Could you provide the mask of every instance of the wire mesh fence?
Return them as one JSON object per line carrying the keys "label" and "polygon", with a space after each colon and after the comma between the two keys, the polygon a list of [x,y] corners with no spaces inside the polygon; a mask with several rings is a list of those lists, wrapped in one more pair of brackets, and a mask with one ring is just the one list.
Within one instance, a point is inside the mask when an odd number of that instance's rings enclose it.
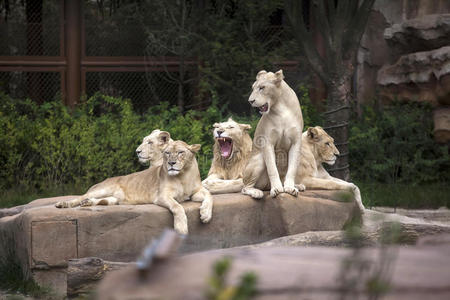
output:
{"label": "wire mesh fence", "polygon": [[20,99],[29,98],[41,103],[51,100],[61,100],[61,76],[59,72],[34,72],[14,71],[12,72],[0,72],[0,90],[1,90],[12,97]]}
{"label": "wire mesh fence", "polygon": [[0,2],[0,41],[0,55],[21,56],[26,55],[49,56],[56,56],[60,55],[60,7],[62,1],[54,0],[33,1],[29,0],[9,0]]}
{"label": "wire mesh fence", "polygon": [[[204,109],[211,101],[211,95],[206,95],[199,87],[199,69],[194,59],[190,57],[184,58],[195,62],[187,67],[183,74],[179,73],[178,58],[161,56],[161,60],[170,60],[171,68],[149,66],[147,57],[155,57],[154,53],[149,53],[149,33],[153,30],[161,30],[160,26],[148,16],[159,14],[152,1],[81,1],[81,57],[79,65],[82,82],[80,88],[88,97],[98,92],[108,95],[131,99],[134,109],[143,114],[150,106],[165,102],[189,109]],[[70,82],[66,81],[68,70],[65,29],[67,18],[64,5],[65,1],[53,0],[10,0],[0,2],[0,56],[8,58],[0,58],[0,90],[16,98],[28,97],[41,103],[67,95],[66,87]],[[286,35],[284,27],[279,23],[256,30],[253,37],[266,51],[272,51],[283,45]],[[292,67],[284,72],[290,84],[296,86],[303,80],[300,68]],[[16,66],[6,62],[15,58],[18,62]],[[26,66],[20,65],[25,60],[33,63]],[[282,19],[279,11],[277,18]],[[96,59],[96,65],[91,64]],[[48,63],[53,63],[49,68]]]}

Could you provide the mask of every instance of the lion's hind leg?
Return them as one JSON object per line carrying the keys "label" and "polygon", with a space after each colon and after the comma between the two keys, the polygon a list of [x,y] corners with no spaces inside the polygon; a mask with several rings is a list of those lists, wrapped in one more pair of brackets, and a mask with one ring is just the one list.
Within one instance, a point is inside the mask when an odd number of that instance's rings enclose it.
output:
{"label": "lion's hind leg", "polygon": [[242,194],[248,195],[256,199],[260,199],[264,196],[263,191],[256,187],[262,187],[268,185],[269,180],[267,175],[266,168],[264,160],[262,153],[259,153],[251,157],[244,171],[243,180],[243,184],[244,186],[241,191]]}
{"label": "lion's hind leg", "polygon": [[213,202],[212,197],[209,191],[203,187],[199,190],[199,191],[192,195],[191,200],[197,202],[202,202],[202,203],[200,207],[200,218],[203,223],[207,223],[211,220],[212,216],[212,214]]}

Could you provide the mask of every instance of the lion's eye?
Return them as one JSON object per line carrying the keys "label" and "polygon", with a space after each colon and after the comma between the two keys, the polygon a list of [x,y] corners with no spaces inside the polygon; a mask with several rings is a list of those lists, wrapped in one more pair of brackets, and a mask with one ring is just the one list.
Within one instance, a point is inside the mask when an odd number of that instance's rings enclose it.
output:
{"label": "lion's eye", "polygon": [[234,129],[236,127],[232,126],[228,126],[227,128],[230,129]]}
{"label": "lion's eye", "polygon": [[178,154],[184,154],[186,152],[184,151],[179,151]]}
{"label": "lion's eye", "polygon": [[147,144],[153,144],[153,142],[149,141],[148,140]]}
{"label": "lion's eye", "polygon": [[170,152],[167,151],[163,152],[167,155],[170,155]]}
{"label": "lion's eye", "polygon": [[325,145],[330,146],[330,143],[328,142],[325,143],[327,144]]}
{"label": "lion's eye", "polygon": [[259,89],[260,91],[264,90],[265,86],[260,86]]}

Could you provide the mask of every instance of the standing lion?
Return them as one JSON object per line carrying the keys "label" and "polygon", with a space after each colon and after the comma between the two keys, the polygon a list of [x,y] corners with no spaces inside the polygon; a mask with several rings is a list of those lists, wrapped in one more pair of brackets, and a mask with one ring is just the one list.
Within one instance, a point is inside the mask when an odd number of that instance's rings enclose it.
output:
{"label": "standing lion", "polygon": [[304,187],[295,184],[296,171],[300,162],[301,144],[301,136],[303,129],[303,118],[299,102],[295,93],[284,80],[282,69],[275,73],[263,71],[259,72],[253,85],[253,89],[248,101],[254,107],[258,108],[262,115],[255,132],[251,157],[245,169],[243,178],[244,186],[241,193],[249,195],[254,198],[263,198],[262,189],[270,188],[270,195],[274,197],[283,192],[296,196],[298,192],[297,187]]}
{"label": "standing lion", "polygon": [[212,194],[219,194],[240,192],[244,186],[242,181],[244,169],[247,163],[252,147],[252,141],[248,132],[252,127],[247,124],[240,124],[229,118],[227,122],[217,123],[213,125],[214,129],[213,133],[215,141],[213,151],[214,154],[212,164],[207,177],[202,183],[205,188],[209,190]]}

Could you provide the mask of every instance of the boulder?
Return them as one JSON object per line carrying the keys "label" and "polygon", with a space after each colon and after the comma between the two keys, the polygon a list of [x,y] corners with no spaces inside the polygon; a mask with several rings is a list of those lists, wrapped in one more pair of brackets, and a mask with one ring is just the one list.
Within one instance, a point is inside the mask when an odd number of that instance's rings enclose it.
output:
{"label": "boulder", "polygon": [[439,103],[445,105],[450,105],[450,46],[446,46],[435,50],[430,51],[418,52],[401,56],[395,64],[383,66],[378,72],[377,77],[377,83],[380,91],[380,95],[384,102],[399,101],[413,101],[428,102],[435,106]]}
{"label": "boulder", "polygon": [[[66,281],[67,261],[72,258],[95,257],[110,261],[121,262],[134,261],[148,242],[161,234],[164,228],[173,226],[173,217],[167,209],[154,205],[134,205],[101,206],[65,209],[58,209],[53,206],[60,198],[43,199],[22,208],[20,213],[0,218],[0,256],[18,261],[24,272],[25,276],[32,277],[42,285],[49,285],[62,293],[66,291]],[[267,195],[259,201],[237,193],[233,194],[213,195],[214,205],[212,221],[208,224],[201,223],[199,216],[199,204],[189,201],[182,204],[187,214],[190,233],[181,250],[184,253],[202,250],[231,247],[262,242],[282,236],[317,230],[339,230],[358,213],[355,203],[341,202],[343,192],[330,191],[309,191],[302,193],[296,198],[283,193],[274,199]]]}
{"label": "boulder", "polygon": [[[231,268],[226,277],[225,287],[236,286],[243,274],[250,271],[257,275],[256,294],[252,299],[367,299],[407,300],[422,299],[450,299],[450,255],[450,244],[435,246],[356,249],[320,247],[275,247],[251,249],[238,248],[215,250],[178,257],[154,265],[145,278],[132,266],[107,274],[97,290],[98,299],[203,299],[212,281],[213,264],[224,257],[231,257]],[[228,288],[228,295],[233,289]]]}
{"label": "boulder", "polygon": [[404,54],[431,50],[450,45],[450,14],[436,14],[432,15],[427,15],[414,19],[410,19],[400,23],[395,24],[390,27],[385,29],[384,33],[384,37],[390,47],[399,54]]}

